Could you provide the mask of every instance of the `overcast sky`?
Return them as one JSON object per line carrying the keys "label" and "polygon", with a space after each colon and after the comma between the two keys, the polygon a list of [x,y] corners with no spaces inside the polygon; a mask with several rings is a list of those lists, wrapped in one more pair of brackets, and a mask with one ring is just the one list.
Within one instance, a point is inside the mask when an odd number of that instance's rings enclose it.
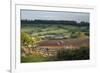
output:
{"label": "overcast sky", "polygon": [[67,12],[61,11],[63,12],[59,11],[55,12],[57,11],[43,11],[29,10],[21,10],[21,19],[33,20],[37,19],[44,20],[67,20],[81,22],[82,21],[89,22],[89,13],[73,12]]}

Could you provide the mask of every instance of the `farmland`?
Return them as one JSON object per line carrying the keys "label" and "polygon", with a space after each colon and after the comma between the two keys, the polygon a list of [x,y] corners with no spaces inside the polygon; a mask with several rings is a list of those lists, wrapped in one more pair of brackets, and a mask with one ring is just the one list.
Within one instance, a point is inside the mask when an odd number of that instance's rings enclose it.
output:
{"label": "farmland", "polygon": [[85,60],[89,59],[89,28],[89,23],[85,22],[82,22],[78,23],[74,21],[55,21],[49,20],[51,21],[44,20],[40,20],[28,21],[24,20],[22,21],[21,22],[21,61],[22,63],[29,62],[38,62],[51,61],[55,61],[72,60]]}

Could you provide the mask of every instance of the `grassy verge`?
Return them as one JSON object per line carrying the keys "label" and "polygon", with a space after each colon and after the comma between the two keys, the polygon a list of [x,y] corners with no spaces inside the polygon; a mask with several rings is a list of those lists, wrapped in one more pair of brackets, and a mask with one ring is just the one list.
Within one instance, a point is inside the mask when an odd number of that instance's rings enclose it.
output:
{"label": "grassy verge", "polygon": [[32,62],[40,62],[47,61],[49,59],[47,57],[39,56],[24,56],[26,57],[21,57],[21,63]]}

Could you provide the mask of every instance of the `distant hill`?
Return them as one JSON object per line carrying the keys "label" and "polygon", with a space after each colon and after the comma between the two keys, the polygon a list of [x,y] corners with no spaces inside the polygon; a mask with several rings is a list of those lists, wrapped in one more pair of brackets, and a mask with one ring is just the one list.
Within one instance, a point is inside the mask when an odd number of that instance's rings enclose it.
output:
{"label": "distant hill", "polygon": [[54,24],[65,25],[69,25],[82,26],[89,26],[89,23],[87,22],[83,22],[77,23],[76,21],[72,21],[62,20],[21,20],[22,27],[23,26],[28,26],[32,25],[30,26],[37,24]]}

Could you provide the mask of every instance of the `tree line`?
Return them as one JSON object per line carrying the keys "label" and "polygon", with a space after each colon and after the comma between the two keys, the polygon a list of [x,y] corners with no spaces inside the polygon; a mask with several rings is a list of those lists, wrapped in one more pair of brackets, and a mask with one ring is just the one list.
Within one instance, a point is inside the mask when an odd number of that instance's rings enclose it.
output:
{"label": "tree line", "polygon": [[56,24],[67,25],[80,26],[89,26],[89,23],[87,22],[83,22],[83,21],[79,23],[77,21],[73,21],[63,20],[21,20],[22,27],[23,26],[34,26],[36,24]]}

